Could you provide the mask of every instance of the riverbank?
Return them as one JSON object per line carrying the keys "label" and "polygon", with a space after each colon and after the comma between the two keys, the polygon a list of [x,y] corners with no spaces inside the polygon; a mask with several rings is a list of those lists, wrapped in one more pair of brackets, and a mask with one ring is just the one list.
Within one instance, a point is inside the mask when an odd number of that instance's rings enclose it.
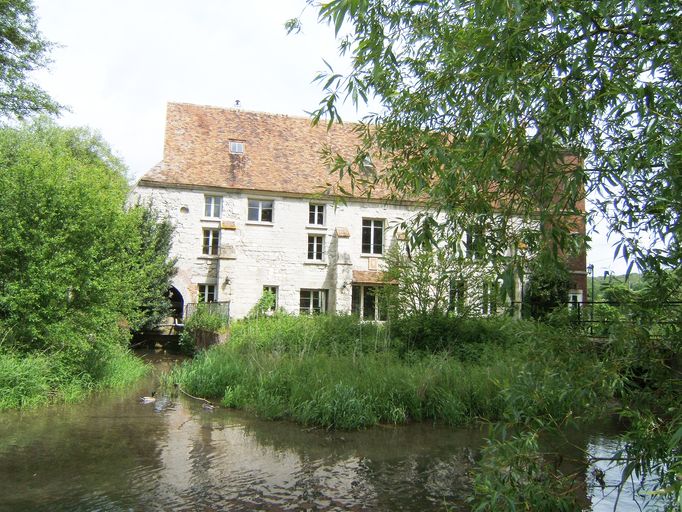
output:
{"label": "riverbank", "polygon": [[73,402],[81,400],[86,396],[96,390],[125,387],[137,381],[149,371],[149,366],[123,346],[107,347],[106,354],[99,354],[95,365],[88,366],[88,372],[74,361],[54,354],[38,353],[0,352],[0,411],[8,409],[23,409],[63,402]]}
{"label": "riverbank", "polygon": [[[531,322],[502,319],[461,319],[440,327],[443,332],[425,334],[438,341],[414,349],[408,329],[363,323],[351,317],[277,317],[243,321],[233,324],[230,342],[200,353],[194,360],[177,368],[169,378],[192,394],[218,400],[223,406],[243,409],[269,419],[288,419],[305,424],[340,429],[356,429],[383,423],[399,424],[414,421],[442,422],[454,426],[463,426],[479,420],[493,421],[512,419],[522,423],[528,418],[563,417],[571,410],[573,418],[600,415],[619,388],[618,368],[605,368],[587,339],[571,331]],[[480,333],[496,333],[483,339]]]}
{"label": "riverbank", "polygon": [[[629,325],[617,326],[608,339],[587,338],[560,315],[553,324],[497,318],[414,317],[384,325],[367,324],[350,317],[276,316],[232,323],[230,342],[199,353],[194,359],[175,369],[166,379],[166,385],[178,384],[192,395],[213,399],[225,407],[246,410],[264,418],[289,420],[331,430],[356,430],[376,425],[424,422],[458,427],[488,423],[492,427],[472,469],[472,484],[466,496],[478,511],[514,510],[530,506],[534,511],[574,510],[583,508],[577,497],[585,481],[579,472],[566,472],[556,454],[544,453],[539,438],[549,432],[563,437],[568,428],[586,428],[592,421],[617,413],[624,421],[623,448],[612,463],[624,469],[613,491],[620,493],[626,485],[641,488],[640,476],[650,475],[651,488],[671,503],[679,496],[680,438],[677,382],[674,369],[660,362],[670,351],[666,340],[647,339]],[[590,476],[599,486],[603,475],[597,472]]]}

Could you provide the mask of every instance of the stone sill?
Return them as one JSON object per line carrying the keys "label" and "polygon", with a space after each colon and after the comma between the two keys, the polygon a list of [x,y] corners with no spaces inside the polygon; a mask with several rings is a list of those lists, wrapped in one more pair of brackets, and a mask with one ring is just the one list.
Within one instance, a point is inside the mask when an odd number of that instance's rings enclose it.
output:
{"label": "stone sill", "polygon": [[260,226],[273,227],[275,223],[271,222],[249,221],[247,221],[245,224],[249,226]]}
{"label": "stone sill", "polygon": [[306,260],[302,263],[305,265],[322,266],[327,266],[328,264],[328,262],[324,261],[310,260]]}

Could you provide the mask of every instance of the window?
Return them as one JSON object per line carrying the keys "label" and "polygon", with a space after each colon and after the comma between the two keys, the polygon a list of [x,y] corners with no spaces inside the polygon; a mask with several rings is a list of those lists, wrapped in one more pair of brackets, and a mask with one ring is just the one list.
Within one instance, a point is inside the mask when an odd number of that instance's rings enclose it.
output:
{"label": "window", "polygon": [[364,320],[383,321],[387,320],[387,315],[385,305],[380,293],[382,286],[353,285],[352,290],[352,297],[351,312]]}
{"label": "window", "polygon": [[220,229],[203,229],[203,246],[202,251],[204,255],[217,255],[219,247],[219,239]]}
{"label": "window", "polygon": [[322,261],[323,257],[323,239],[325,238],[321,235],[308,235],[307,258],[309,260],[313,260]]}
{"label": "window", "polygon": [[570,309],[578,310],[582,306],[583,300],[583,294],[581,290],[570,290],[568,294],[568,300],[569,298],[568,304]]}
{"label": "window", "polygon": [[482,226],[476,226],[467,230],[466,235],[466,257],[473,259],[481,259],[485,254],[485,238],[483,228]]}
{"label": "window", "polygon": [[308,223],[311,225],[324,225],[325,223],[324,215],[325,211],[325,205],[319,204],[309,204],[309,218]]}
{"label": "window", "polygon": [[215,292],[215,285],[205,284],[198,284],[198,303],[205,303],[214,302],[216,297]]}
{"label": "window", "polygon": [[261,200],[249,199],[248,204],[248,221],[267,222],[271,223],[273,220],[273,201],[269,200]]}
{"label": "window", "polygon": [[327,290],[302,289],[300,292],[300,314],[320,314],[326,312]]}
{"label": "window", "polygon": [[500,293],[500,287],[498,281],[492,281],[488,282],[484,282],[482,286],[481,303],[481,313],[484,315],[493,315],[497,313],[498,300]]}
{"label": "window", "polygon": [[452,279],[450,283],[448,311],[453,312],[458,315],[464,314],[466,301],[466,284],[464,280],[458,279]]}
{"label": "window", "polygon": [[205,208],[204,217],[210,217],[219,218],[221,217],[222,197],[218,196],[205,195]]}
{"label": "window", "polygon": [[272,311],[272,312],[276,311],[278,304],[278,286],[273,286],[267,285],[262,287],[264,296],[266,293],[270,294],[273,299],[271,303],[268,304],[268,311]]}
{"label": "window", "polygon": [[243,154],[244,152],[244,143],[239,141],[230,141],[230,153],[237,154]]}
{"label": "window", "polygon": [[377,219],[363,219],[362,234],[362,254],[383,254],[383,241],[384,221]]}

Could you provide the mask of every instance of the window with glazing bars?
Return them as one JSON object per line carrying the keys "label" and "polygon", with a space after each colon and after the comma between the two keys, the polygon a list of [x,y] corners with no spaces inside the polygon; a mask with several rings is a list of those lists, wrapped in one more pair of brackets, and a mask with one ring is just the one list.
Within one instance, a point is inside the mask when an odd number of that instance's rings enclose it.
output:
{"label": "window with glazing bars", "polygon": [[205,195],[205,210],[204,215],[205,217],[220,218],[221,216],[222,197],[218,196]]}
{"label": "window with glazing bars", "polygon": [[302,289],[300,292],[300,306],[299,310],[301,314],[320,314],[326,312],[326,306],[327,290]]}
{"label": "window with glazing bars", "polygon": [[209,284],[198,284],[198,302],[202,303],[202,302],[206,303],[215,301],[215,285]]}
{"label": "window with glazing bars", "polygon": [[204,255],[217,255],[219,248],[219,241],[220,229],[203,229],[203,244],[202,251]]}
{"label": "window with glazing bars", "polygon": [[383,244],[384,224],[384,220],[380,219],[363,219],[362,230],[362,254],[373,254],[378,255],[383,254]]}
{"label": "window with glazing bars", "polygon": [[323,258],[323,246],[324,236],[320,235],[308,235],[307,258],[309,260],[316,260],[321,261]]}
{"label": "window with glazing bars", "polygon": [[321,204],[309,204],[309,218],[308,223],[311,225],[324,225],[325,223],[324,215],[325,211],[325,206]]}
{"label": "window with glazing bars", "polygon": [[273,200],[266,200],[250,199],[248,202],[248,221],[265,222],[273,222]]}

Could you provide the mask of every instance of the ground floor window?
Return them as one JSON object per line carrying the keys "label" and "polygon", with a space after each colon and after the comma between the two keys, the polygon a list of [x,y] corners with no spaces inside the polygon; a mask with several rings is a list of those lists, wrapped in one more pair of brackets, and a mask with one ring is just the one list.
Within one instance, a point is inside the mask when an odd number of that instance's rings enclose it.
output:
{"label": "ground floor window", "polygon": [[483,282],[481,297],[481,313],[484,315],[492,315],[497,314],[499,295],[500,297],[500,284],[496,281]]}
{"label": "ground floor window", "polygon": [[215,285],[211,284],[198,284],[198,302],[203,303],[214,302],[216,298]]}
{"label": "ground floor window", "polygon": [[448,311],[458,315],[462,315],[465,313],[466,303],[466,282],[461,279],[450,279]]}
{"label": "ground floor window", "polygon": [[384,321],[388,318],[383,298],[381,294],[382,286],[372,285],[353,285],[352,290],[352,302],[351,309],[352,313],[365,320]]}
{"label": "ground floor window", "polygon": [[278,286],[264,285],[263,288],[263,294],[267,293],[271,294],[273,300],[267,304],[269,311],[276,311],[278,304]]}
{"label": "ground floor window", "polygon": [[327,290],[321,289],[300,289],[300,314],[320,314],[326,312],[327,296]]}
{"label": "ground floor window", "polygon": [[574,309],[578,309],[581,307],[583,300],[583,295],[582,290],[570,290],[568,296],[568,300],[569,308]]}

